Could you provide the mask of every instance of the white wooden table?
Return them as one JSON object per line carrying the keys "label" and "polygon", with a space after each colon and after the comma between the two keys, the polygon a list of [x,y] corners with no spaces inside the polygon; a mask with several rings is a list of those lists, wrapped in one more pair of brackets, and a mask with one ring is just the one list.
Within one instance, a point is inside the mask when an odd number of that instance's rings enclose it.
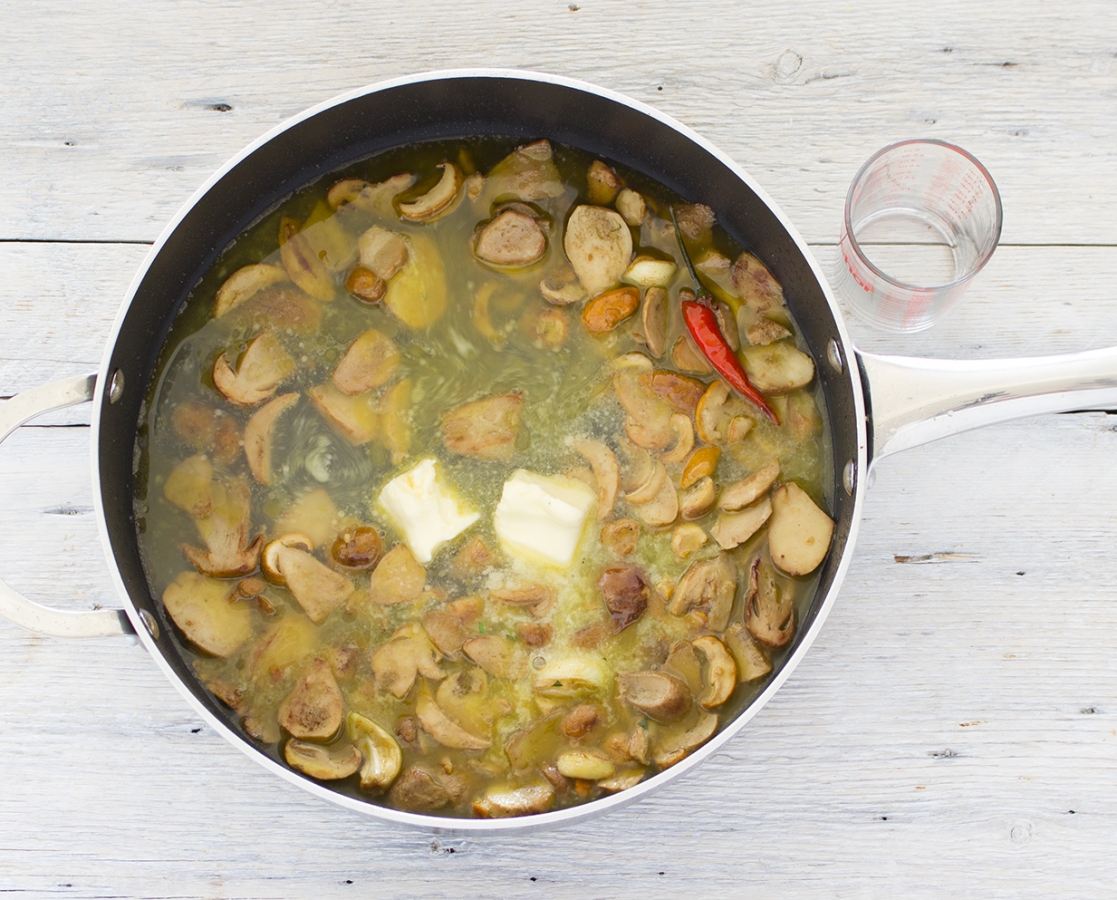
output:
{"label": "white wooden table", "polygon": [[[453,840],[380,824],[321,802],[266,773],[202,724],[141,648],[124,638],[80,643],[41,638],[0,621],[0,892],[23,896],[204,897],[1098,897],[1117,891],[1117,417],[1093,411],[1001,425],[896,456],[880,466],[845,589],[808,658],[750,726],[707,764],[646,801],[590,823],[524,837]],[[915,135],[945,138],[971,150],[997,178],[1006,210],[1002,245],[960,308],[930,334],[886,339],[850,323],[863,349],[969,358],[1067,351],[1117,343],[1117,8],[1108,0],[956,0],[932,4],[819,0],[774,4],[527,0],[514,4],[435,0],[235,3],[68,0],[3,4],[0,20],[0,397],[96,367],[127,283],[164,223],[222,161],[289,115],[351,87],[430,67],[514,65],[581,77],[653,104],[705,134],[758,178],[829,266],[847,184],[862,161],[886,142]],[[97,535],[88,470],[88,411],[79,409],[21,430],[0,451],[0,575],[34,599],[77,607],[117,604]]]}

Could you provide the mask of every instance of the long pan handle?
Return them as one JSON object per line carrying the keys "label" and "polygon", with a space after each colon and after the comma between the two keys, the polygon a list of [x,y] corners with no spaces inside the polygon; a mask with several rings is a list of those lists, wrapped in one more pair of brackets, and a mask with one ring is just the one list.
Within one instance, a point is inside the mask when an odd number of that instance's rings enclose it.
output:
{"label": "long pan handle", "polygon": [[[132,624],[122,609],[107,609],[87,611],[69,611],[50,608],[27,599],[0,580],[0,615],[33,632],[59,637],[103,637],[135,633]],[[0,443],[18,427],[38,415],[92,400],[96,383],[96,374],[60,380],[36,387],[9,399],[0,406]]]}
{"label": "long pan handle", "polygon": [[1046,357],[971,361],[895,357],[856,352],[867,397],[871,430],[870,465],[894,453],[975,428],[1045,413],[1117,408],[1117,347]]}

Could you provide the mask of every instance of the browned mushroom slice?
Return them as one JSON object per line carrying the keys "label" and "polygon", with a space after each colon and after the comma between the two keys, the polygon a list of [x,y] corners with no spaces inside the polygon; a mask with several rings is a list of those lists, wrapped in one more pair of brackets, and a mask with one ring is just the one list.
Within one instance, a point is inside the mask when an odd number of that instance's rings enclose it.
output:
{"label": "browned mushroom slice", "polygon": [[738,310],[737,317],[738,333],[743,335],[749,344],[755,346],[763,346],[792,337],[791,331],[782,323],[759,313],[752,307],[743,303]]}
{"label": "browned mushroom slice", "polygon": [[548,614],[552,609],[557,601],[557,592],[554,587],[534,582],[529,583],[513,584],[493,589],[489,592],[491,598],[500,602],[529,607],[533,616],[540,618]]}
{"label": "browned mushroom slice", "polygon": [[567,259],[588,293],[593,296],[617,284],[628,267],[633,248],[630,228],[617,212],[596,206],[581,205],[575,208],[567,221],[564,242]]}
{"label": "browned mushroom slice", "polygon": [[263,328],[306,335],[315,332],[321,324],[323,304],[293,285],[279,283],[254,294],[225,316],[231,326],[251,330]]}
{"label": "browned mushroom slice", "polygon": [[606,520],[611,514],[619,488],[620,472],[616,457],[612,450],[602,442],[587,438],[575,438],[571,444],[572,448],[586,459],[592,468],[598,492],[598,520]]}
{"label": "browned mushroom slice", "polygon": [[771,460],[746,478],[730,485],[723,490],[718,501],[718,508],[724,511],[736,511],[753,503],[768,491],[779,475],[780,468],[778,460]]}
{"label": "browned mushroom slice", "polygon": [[224,352],[217,357],[213,367],[213,378],[215,386],[228,400],[239,405],[252,406],[267,400],[274,394],[278,387],[295,369],[295,363],[282,347],[272,331],[265,331],[251,341],[242,356],[235,374]]}
{"label": "browned mushroom slice", "polygon": [[260,263],[242,267],[227,278],[216,293],[215,317],[221,317],[262,290],[278,282],[287,280],[288,275],[285,269],[277,266]]}
{"label": "browned mushroom slice", "polygon": [[336,537],[341,520],[341,513],[328,492],[323,488],[317,488],[299,495],[289,507],[276,519],[273,531],[281,534],[296,533],[303,535],[308,539],[308,550],[325,545]]}
{"label": "browned mushroom slice", "polygon": [[452,162],[444,162],[437,166],[442,172],[440,179],[431,189],[413,201],[399,204],[400,215],[406,219],[419,222],[432,220],[449,209],[458,197],[464,181],[462,171]]}
{"label": "browned mushroom slice", "polygon": [[328,741],[337,733],[343,722],[344,702],[333,674],[328,664],[317,657],[302,674],[294,686],[281,703],[278,710],[278,723],[294,737],[305,740]]}
{"label": "browned mushroom slice", "polygon": [[711,535],[723,550],[733,549],[749,540],[769,519],[772,513],[772,506],[769,500],[765,497],[745,509],[733,513],[721,512],[710,530]]}
{"label": "browned mushroom slice", "polygon": [[827,554],[834,528],[834,521],[815,504],[807,494],[792,481],[777,488],[772,497],[772,521],[769,528],[769,545],[773,560],[781,570],[791,575],[805,575],[815,570]]}
{"label": "browned mushroom slice", "polygon": [[725,644],[733,656],[737,667],[738,678],[740,682],[747,682],[768,674],[773,667],[762,650],[754,641],[743,624],[735,621],[725,632]]}
{"label": "browned mushroom slice", "polygon": [[666,451],[661,454],[661,458],[664,462],[679,463],[686,459],[693,449],[695,436],[693,426],[689,417],[680,413],[676,413],[671,416],[670,423],[676,437],[674,444]]}
{"label": "browned mushroom slice", "polygon": [[681,231],[691,241],[699,242],[703,238],[708,237],[715,222],[715,214],[709,206],[699,203],[692,203],[675,206],[676,220]]}
{"label": "browned mushroom slice", "polygon": [[614,205],[629,226],[640,227],[647,214],[647,205],[643,195],[633,190],[625,188],[618,193]]}
{"label": "browned mushroom slice", "polygon": [[485,398],[458,406],[443,413],[441,422],[443,439],[448,449],[458,454],[474,456],[482,459],[506,461],[514,455],[523,398],[521,392],[511,392]]}
{"label": "browned mushroom slice", "polygon": [[248,544],[248,534],[250,522],[250,493],[246,480],[242,477],[227,485],[223,502],[214,504],[209,514],[195,519],[195,523],[205,545],[205,551],[188,545],[183,547],[183,552],[199,572],[219,578],[229,578],[249,574],[257,568],[260,552],[263,545],[262,534]]}
{"label": "browned mushroom slice", "polygon": [[730,429],[734,418],[745,417],[749,409],[744,400],[734,393],[724,381],[718,379],[711,383],[698,403],[695,413],[695,423],[699,438],[708,443],[723,445],[729,442]]}
{"label": "browned mushroom slice", "polygon": [[319,413],[351,443],[358,446],[370,442],[378,432],[379,417],[372,404],[372,396],[360,394],[354,396],[341,392],[332,381],[309,389],[306,393]]}
{"label": "browned mushroom slice", "polygon": [[[641,377],[650,367],[650,361],[638,354],[629,354],[617,361],[612,379],[613,390],[628,415],[626,422],[626,434],[635,445],[650,450],[663,450],[673,445],[677,438],[671,422],[672,410],[670,404],[661,397],[651,392],[641,381]],[[647,365],[637,365],[638,360],[642,360]]]}
{"label": "browned mushroom slice", "polygon": [[700,479],[684,491],[680,504],[680,510],[683,518],[687,520],[699,519],[712,509],[717,499],[717,490],[711,477],[707,476]]}
{"label": "browned mushroom slice", "polygon": [[557,306],[565,306],[577,303],[581,303],[588,299],[588,294],[575,274],[567,265],[541,280],[539,287],[542,295],[547,302]]}
{"label": "browned mushroom slice", "polygon": [[460,578],[469,578],[477,576],[493,566],[497,560],[493,552],[482,538],[474,536],[455,555],[451,563],[452,574]]}
{"label": "browned mushroom slice", "polygon": [[492,786],[473,802],[473,811],[476,815],[488,818],[495,818],[530,815],[545,812],[553,806],[555,794],[554,788],[548,783],[540,782],[535,784],[517,787],[501,785]]}
{"label": "browned mushroom slice", "polygon": [[194,572],[187,571],[179,574],[162,595],[164,608],[189,642],[213,656],[228,657],[252,636],[251,611],[247,605],[230,601],[236,585],[205,577]]}
{"label": "browned mushroom slice", "polygon": [[379,561],[383,551],[383,540],[378,530],[370,526],[359,526],[344,530],[337,537],[331,546],[330,555],[335,565],[347,571],[363,571],[374,568]]}
{"label": "browned mushroom slice", "polygon": [[584,703],[576,706],[563,717],[561,728],[563,733],[571,740],[579,740],[587,736],[604,723],[606,716],[605,711],[598,705],[591,703]]}
{"label": "browned mushroom slice", "polygon": [[623,321],[634,314],[639,306],[640,297],[639,290],[634,287],[622,287],[606,291],[594,297],[583,307],[582,320],[586,330],[593,334],[600,335],[613,331]]}
{"label": "browned mushroom slice", "polygon": [[437,243],[427,234],[415,233],[405,237],[408,247],[408,260],[401,270],[390,280],[383,304],[404,324],[414,330],[426,329],[440,318],[446,310],[447,298],[447,285],[443,260]]}
{"label": "browned mushroom slice", "polygon": [[441,745],[452,749],[471,750],[476,751],[488,749],[491,745],[490,739],[472,734],[447,716],[428,693],[421,691],[416,701],[416,716],[424,730]]}
{"label": "browned mushroom slice", "polygon": [[707,360],[695,346],[689,336],[679,336],[673,345],[671,355],[671,360],[675,367],[684,372],[701,375],[708,375],[714,371]]}
{"label": "browned mushroom slice", "polygon": [[482,197],[490,202],[510,196],[526,202],[544,200],[560,196],[565,189],[557,168],[554,163],[551,145],[547,140],[541,140],[516,150],[494,166],[486,179]]}
{"label": "browned mushroom slice", "polygon": [[566,314],[560,309],[549,308],[536,311],[529,311],[523,319],[524,327],[533,345],[541,349],[556,350],[564,345],[569,334],[570,325]]}
{"label": "browned mushroom slice", "polygon": [[473,241],[473,250],[478,259],[493,266],[504,268],[516,268],[530,265],[542,258],[546,250],[546,238],[536,219],[532,216],[515,209],[506,209],[478,230]]}
{"label": "browned mushroom slice", "polygon": [[435,812],[451,803],[451,795],[440,779],[429,771],[416,765],[407,769],[396,779],[387,795],[389,803],[396,808],[423,813]]}
{"label": "browned mushroom slice", "polygon": [[300,395],[295,391],[274,398],[254,413],[247,422],[244,433],[244,448],[250,470],[258,483],[265,485],[270,485],[274,477],[272,462],[272,455],[275,427],[281,415],[296,404]]}
{"label": "browned mushroom slice", "polygon": [[624,494],[626,500],[635,505],[645,504],[655,499],[664,484],[669,480],[666,468],[660,460],[653,458],[647,467],[640,467],[643,474],[643,480]]}
{"label": "browned mushroom slice", "polygon": [[175,467],[168,476],[163,489],[164,497],[171,503],[192,516],[204,516],[210,513],[213,503],[211,487],[213,480],[213,468],[207,456],[203,454],[197,454],[184,460]]}
{"label": "browned mushroom slice", "polygon": [[707,709],[713,709],[728,700],[738,681],[736,665],[732,656],[723,643],[712,635],[705,635],[693,641],[693,647],[706,658],[703,670],[703,680],[705,687],[698,699],[700,704]]}
{"label": "browned mushroom slice", "polygon": [[692,522],[688,522],[677,526],[672,533],[671,543],[672,551],[680,558],[685,559],[706,544],[708,538],[706,532],[698,525]]}
{"label": "browned mushroom slice", "polygon": [[720,553],[714,557],[697,561],[690,566],[680,579],[667,607],[671,615],[682,616],[694,609],[704,611],[710,631],[723,632],[727,626],[737,587],[736,565],[728,553]]}
{"label": "browned mushroom slice", "polygon": [[733,286],[737,294],[747,306],[760,313],[784,306],[785,302],[782,289],[770,272],[754,255],[743,251],[734,264],[730,273]]}
{"label": "browned mushroom slice", "polygon": [[691,691],[680,678],[661,672],[620,673],[616,678],[620,699],[655,721],[669,722],[679,720],[690,710],[692,703]]}
{"label": "browned mushroom slice", "polygon": [[273,685],[283,680],[295,667],[299,668],[315,656],[320,644],[318,629],[303,615],[289,614],[284,616],[263,634],[246,653],[244,669],[253,682]]}
{"label": "browned mushroom slice", "polygon": [[639,523],[629,518],[621,518],[609,523],[602,528],[601,541],[609,549],[621,556],[626,556],[635,551],[640,533]]}
{"label": "browned mushroom slice", "polygon": [[287,587],[311,620],[317,624],[323,621],[354,592],[354,585],[347,577],[329,568],[306,550],[296,546],[287,546],[280,540],[270,542],[264,553],[273,568],[281,574]]}
{"label": "browned mushroom slice", "polygon": [[597,786],[608,793],[615,793],[629,789],[639,784],[645,778],[646,768],[627,766],[623,768],[618,768],[612,776],[597,781]]}
{"label": "browned mushroom slice", "polygon": [[423,618],[423,626],[434,644],[441,653],[448,657],[458,658],[464,643],[469,637],[470,633],[460,618],[451,611],[444,609],[435,609],[427,613]]}
{"label": "browned mushroom slice", "polygon": [[517,678],[525,673],[527,667],[525,654],[515,643],[499,635],[491,634],[483,634],[463,642],[462,649],[466,656],[493,677],[505,679]]}
{"label": "browned mushroom slice", "polygon": [[288,741],[284,750],[284,756],[289,765],[309,776],[319,780],[339,780],[349,777],[358,771],[363,761],[362,753],[351,744],[347,743],[337,748],[332,747],[328,748],[320,744],[309,743],[293,738]]}
{"label": "browned mushroom slice", "polygon": [[346,279],[345,284],[346,290],[365,303],[374,304],[379,302],[387,292],[387,283],[370,270],[359,265],[353,267]]}
{"label": "browned mushroom slice", "polygon": [[242,440],[237,422],[232,416],[205,403],[195,400],[188,400],[176,406],[172,412],[171,419],[174,430],[179,439],[188,446],[199,452],[210,454],[216,464],[228,467],[240,457]]}
{"label": "browned mushroom slice", "polygon": [[438,653],[424,631],[417,624],[411,623],[398,629],[391,639],[375,651],[372,657],[372,668],[377,682],[400,700],[409,693],[419,674],[434,679],[440,679],[446,676],[437,664]]}
{"label": "browned mushroom slice", "polygon": [[796,623],[794,604],[794,587],[779,581],[772,566],[759,556],[752,564],[749,571],[749,585],[745,600],[745,623],[748,630],[757,640],[769,647],[778,648],[785,646],[794,634]]}
{"label": "browned mushroom slice", "polygon": [[295,219],[283,218],[280,223],[279,237],[280,255],[283,266],[291,280],[308,295],[322,301],[328,302],[334,299],[336,289],[329,270],[312,246],[306,234],[301,232],[299,223]]}
{"label": "browned mushroom slice", "polygon": [[639,619],[647,608],[650,587],[645,574],[633,565],[606,567],[596,583],[601,591],[612,622],[614,633],[618,633]]}
{"label": "browned mushroom slice", "polygon": [[416,182],[416,177],[408,173],[401,173],[375,185],[360,179],[346,179],[335,183],[327,192],[327,202],[334,211],[346,202],[369,213],[378,213],[385,216],[394,217],[392,201],[395,196],[411,187]]}
{"label": "browned mushroom slice", "polygon": [[402,767],[402,751],[396,739],[385,729],[367,717],[355,712],[350,712],[347,718],[348,737],[362,753],[364,760],[360,769],[360,783],[362,790],[371,793],[383,793],[396,778]]}
{"label": "browned mushroom slice", "polygon": [[368,589],[371,601],[377,605],[390,605],[415,600],[420,596],[426,581],[426,571],[417,561],[409,549],[400,543],[388,552],[373,571]]}
{"label": "browned mushroom slice", "polygon": [[662,355],[666,347],[668,324],[668,293],[663,287],[650,287],[645,291],[641,311],[641,321],[639,330],[634,331],[633,336],[644,343],[650,353],[657,358]]}
{"label": "browned mushroom slice", "polygon": [[622,186],[622,182],[615,171],[605,163],[600,160],[594,160],[590,165],[587,172],[587,196],[590,203],[600,206],[606,206],[613,202]]}
{"label": "browned mushroom slice", "polygon": [[662,768],[667,768],[677,763],[704,744],[712,737],[717,728],[718,715],[703,711],[694,724],[684,730],[679,726],[668,728],[657,728],[654,740],[653,759]]}
{"label": "browned mushroom slice", "polygon": [[358,241],[360,266],[367,270],[383,282],[387,282],[406,265],[409,257],[409,249],[406,241],[401,235],[378,226],[374,226],[363,232]]}
{"label": "browned mushroom slice", "polygon": [[[655,495],[648,501],[636,506],[636,513],[645,524],[651,527],[662,527],[672,524],[678,516],[679,510],[679,498],[675,487],[670,478],[664,477]],[[663,463],[657,459],[657,467],[662,467]]]}
{"label": "browned mushroom slice", "polygon": [[761,392],[771,394],[785,393],[809,384],[814,378],[814,364],[809,356],[796,348],[792,340],[785,340],[766,345],[746,348],[742,354],[745,368],[752,383]]}
{"label": "browned mushroom slice", "polygon": [[389,337],[376,329],[369,329],[356,338],[340,361],[333,374],[333,381],[345,394],[354,395],[386,384],[391,378],[399,365],[400,353]]}

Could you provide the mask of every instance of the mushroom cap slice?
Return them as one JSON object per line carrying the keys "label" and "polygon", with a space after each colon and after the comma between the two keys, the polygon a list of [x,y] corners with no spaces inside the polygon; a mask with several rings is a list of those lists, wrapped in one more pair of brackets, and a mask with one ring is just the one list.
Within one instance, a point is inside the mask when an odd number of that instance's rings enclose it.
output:
{"label": "mushroom cap slice", "polygon": [[639,289],[632,287],[618,287],[595,296],[583,307],[582,320],[587,330],[592,334],[605,334],[614,330],[620,323],[634,314],[638,310],[640,299]]}
{"label": "mushroom cap slice", "polygon": [[772,494],[772,518],[769,527],[769,547],[773,561],[783,571],[791,575],[805,575],[815,570],[825,557],[829,548],[834,526],[833,520],[815,504],[807,494],[793,482],[787,482]]}
{"label": "mushroom cap slice", "polygon": [[777,581],[772,566],[759,557],[753,562],[749,572],[749,585],[745,601],[745,623],[748,630],[757,640],[769,647],[778,648],[785,646],[794,634],[796,623],[794,604],[794,589]]}
{"label": "mushroom cap slice", "polygon": [[348,203],[364,211],[389,217],[396,216],[391,202],[395,196],[411,187],[417,181],[416,176],[409,173],[400,173],[376,184],[371,184],[361,179],[346,179],[333,184],[327,194],[327,202],[331,209],[337,210],[342,204]]}
{"label": "mushroom cap slice", "polygon": [[709,476],[705,476],[686,489],[681,500],[680,507],[683,519],[692,520],[700,518],[712,509],[717,499],[717,489],[713,481]]}
{"label": "mushroom cap slice", "polygon": [[457,406],[443,413],[441,419],[442,435],[447,448],[453,452],[488,460],[508,461],[514,455],[523,401],[523,393],[515,391],[509,393],[491,396]]}
{"label": "mushroom cap slice", "polygon": [[721,512],[710,530],[711,534],[723,550],[730,550],[746,542],[768,521],[772,514],[772,503],[765,497],[750,506],[737,512]]}
{"label": "mushroom cap slice", "polygon": [[657,287],[664,288],[670,284],[678,270],[677,264],[672,260],[658,259],[650,256],[640,255],[635,258],[623,274],[622,281],[643,288]]}
{"label": "mushroom cap slice", "polygon": [[553,158],[552,148],[548,140],[540,140],[515,150],[493,167],[485,181],[482,198],[489,202],[511,197],[527,202],[545,200],[560,196],[565,189]]}
{"label": "mushroom cap slice", "polygon": [[575,208],[567,221],[564,239],[564,247],[568,261],[588,293],[593,296],[617,284],[628,267],[633,247],[629,226],[617,212],[596,206],[581,205]]}
{"label": "mushroom cap slice", "polygon": [[250,493],[245,477],[240,477],[225,486],[224,497],[220,502],[215,498],[210,513],[194,520],[199,533],[206,545],[205,550],[185,545],[182,550],[190,562],[203,574],[221,578],[229,578],[249,574],[257,568],[263,541],[262,534],[248,544],[248,531],[250,523]]}
{"label": "mushroom cap slice", "polygon": [[284,751],[284,756],[289,765],[309,776],[319,780],[339,780],[350,776],[359,770],[363,760],[361,752],[351,744],[345,744],[338,748],[328,748],[320,744],[310,743],[293,738],[287,742]]}
{"label": "mushroom cap slice", "polygon": [[263,485],[269,485],[273,479],[272,455],[275,427],[281,415],[296,404],[300,396],[299,392],[290,392],[274,398],[254,413],[246,424],[244,434],[244,449],[250,470],[257,482]]}
{"label": "mushroom cap slice", "polygon": [[612,622],[614,634],[620,632],[639,619],[647,608],[650,589],[648,580],[644,573],[634,565],[610,566],[604,570],[598,580],[597,584],[601,591]]}
{"label": "mushroom cap slice", "polygon": [[733,265],[730,273],[733,287],[737,295],[743,300],[745,305],[758,312],[762,313],[770,309],[783,307],[785,303],[784,295],[781,287],[764,264],[751,253],[742,252]]}
{"label": "mushroom cap slice", "polygon": [[430,772],[418,766],[411,766],[396,779],[388,793],[388,800],[391,805],[401,809],[422,812],[432,812],[446,806],[452,802],[450,793],[440,779]]}
{"label": "mushroom cap slice", "polygon": [[476,751],[488,749],[492,743],[490,739],[471,734],[448,717],[429,694],[424,691],[420,693],[416,701],[416,715],[423,729],[432,737],[441,744],[452,749],[472,750]]}
{"label": "mushroom cap slice", "polygon": [[280,255],[283,266],[291,280],[305,293],[321,301],[330,302],[335,298],[336,289],[329,270],[312,245],[306,234],[302,233],[298,221],[288,218],[281,219],[279,235]]}
{"label": "mushroom cap slice", "polygon": [[385,729],[369,718],[356,712],[349,712],[347,719],[347,729],[349,740],[361,750],[364,760],[360,769],[360,783],[362,790],[371,793],[381,793],[387,789],[398,775],[402,767],[402,751],[396,739]]}
{"label": "mushroom cap slice", "polygon": [[315,658],[281,703],[278,710],[278,722],[295,738],[318,741],[327,741],[337,734],[343,722],[344,702],[330,666],[321,659]]}
{"label": "mushroom cap slice", "polygon": [[660,396],[648,389],[641,379],[642,369],[624,362],[633,356],[651,363],[638,354],[629,354],[616,364],[611,383],[618,400],[628,415],[626,422],[626,434],[633,444],[648,450],[665,450],[677,442],[677,436],[670,418],[674,413],[670,404]]}
{"label": "mushroom cap slice", "polygon": [[566,777],[591,781],[595,781],[612,776],[616,770],[615,765],[603,753],[589,749],[572,749],[560,753],[555,761],[559,772]]}
{"label": "mushroom cap slice", "polygon": [[164,497],[171,503],[192,516],[204,516],[209,514],[213,505],[212,487],[213,477],[213,468],[206,454],[197,454],[184,460],[175,467],[167,477],[163,489]]}
{"label": "mushroom cap slice", "polygon": [[[665,477],[662,481],[656,494],[648,501],[636,507],[636,513],[645,524],[651,527],[660,527],[672,524],[678,516],[679,510],[679,499],[675,486],[669,477]],[[663,467],[663,462],[656,460],[657,467]]]}
{"label": "mushroom cap slice", "polygon": [[289,279],[285,268],[262,263],[243,266],[227,278],[216,293],[215,317],[221,317],[263,289],[277,283]]}
{"label": "mushroom cap slice", "polygon": [[571,268],[565,266],[541,280],[539,285],[540,293],[547,302],[557,306],[564,306],[584,302],[588,297],[586,291]]}
{"label": "mushroom cap slice", "polygon": [[680,719],[690,710],[693,698],[690,689],[683,680],[663,672],[620,673],[616,678],[620,699],[654,720],[661,722],[671,722]]}
{"label": "mushroom cap slice", "polygon": [[408,261],[391,280],[383,300],[388,309],[405,325],[414,330],[426,329],[441,317],[447,307],[447,287],[443,261],[437,245],[428,234],[409,234],[405,239],[408,245]]}
{"label": "mushroom cap slice", "polygon": [[331,569],[317,559],[308,551],[297,546],[286,546],[280,540],[269,543],[269,558],[276,571],[280,573],[288,589],[313,622],[317,624],[323,621],[354,592],[354,585],[347,577]]}
{"label": "mushroom cap slice", "polygon": [[462,645],[462,649],[466,656],[489,674],[497,678],[508,679],[520,677],[526,670],[526,660],[522,651],[512,641],[499,635],[491,634],[484,634],[466,640]]}
{"label": "mushroom cap slice", "polygon": [[454,163],[444,162],[437,166],[442,172],[440,179],[431,189],[413,201],[399,204],[399,213],[403,218],[417,222],[429,221],[448,211],[450,207],[459,196],[464,180],[462,172]]}
{"label": "mushroom cap slice", "polygon": [[679,413],[671,415],[670,424],[676,436],[676,440],[669,450],[661,454],[661,459],[665,462],[679,463],[683,461],[692,452],[694,445],[694,430],[690,417]]}
{"label": "mushroom cap slice", "polygon": [[671,540],[672,551],[680,558],[685,559],[706,544],[708,537],[702,527],[693,522],[688,522],[678,526],[673,530]]}
{"label": "mushroom cap slice", "polygon": [[354,395],[385,385],[392,377],[399,366],[400,354],[394,342],[386,335],[376,329],[368,329],[353,341],[333,373],[333,381],[345,394]]}
{"label": "mushroom cap slice", "polygon": [[680,761],[711,738],[717,729],[718,715],[703,710],[694,724],[684,730],[680,730],[678,726],[670,728],[657,728],[654,740],[653,759],[662,768],[667,768]]}
{"label": "mushroom cap slice", "polygon": [[624,187],[617,195],[614,205],[629,226],[640,227],[647,214],[647,205],[643,196],[638,192]]}
{"label": "mushroom cap slice", "polygon": [[611,515],[619,488],[620,480],[620,472],[616,457],[612,450],[602,442],[587,438],[575,438],[571,444],[572,448],[586,459],[590,464],[597,484],[599,505],[597,518],[603,521]]}
{"label": "mushroom cap slice", "polygon": [[215,360],[212,373],[215,386],[230,402],[245,406],[254,406],[270,398],[280,385],[295,369],[295,363],[285,351],[272,331],[265,331],[252,339],[241,358],[236,373],[232,368],[224,351]]}
{"label": "mushroom cap slice", "polygon": [[747,347],[741,354],[749,379],[757,390],[767,394],[782,394],[807,385],[814,379],[814,364],[811,357],[799,350],[792,340],[788,339],[764,345]]}
{"label": "mushroom cap slice", "polygon": [[780,470],[779,460],[773,459],[747,477],[724,488],[718,500],[718,509],[730,512],[739,510],[753,503],[766,493],[778,477]]}
{"label": "mushroom cap slice", "polygon": [[735,621],[725,632],[724,641],[736,663],[739,682],[751,681],[768,674],[772,669],[772,665],[763,651],[754,641],[743,624]]}
{"label": "mushroom cap slice", "polygon": [[414,555],[406,545],[398,544],[385,555],[372,573],[368,590],[371,601],[375,604],[383,606],[412,601],[419,597],[425,585],[426,579],[426,570],[419,564]]}
{"label": "mushroom cap slice", "polygon": [[409,693],[418,675],[438,680],[446,675],[437,665],[438,652],[420,626],[412,623],[399,628],[390,640],[379,648],[372,656],[372,668],[378,684],[384,686],[395,696],[401,699]]}
{"label": "mushroom cap slice", "polygon": [[369,271],[379,280],[387,282],[407,263],[409,256],[408,245],[404,237],[399,234],[375,225],[363,232],[358,241],[360,266]]}
{"label": "mushroom cap slice", "polygon": [[692,641],[693,647],[706,658],[703,674],[705,689],[698,699],[701,706],[707,709],[711,709],[720,705],[729,699],[738,681],[736,663],[726,647],[719,639],[711,635],[705,635]]}
{"label": "mushroom cap slice", "polygon": [[553,805],[555,794],[554,788],[548,783],[541,782],[536,784],[518,787],[496,786],[488,788],[484,794],[473,802],[473,813],[482,816],[492,818],[528,815],[545,812]]}
{"label": "mushroom cap slice", "polygon": [[667,609],[672,615],[681,616],[693,609],[704,610],[710,631],[723,632],[727,626],[737,588],[737,574],[736,565],[729,554],[723,552],[714,557],[700,560],[692,564],[679,580]]}
{"label": "mushroom cap slice", "polygon": [[371,441],[378,433],[380,421],[377,411],[373,408],[372,397],[366,394],[350,395],[343,392],[332,381],[309,389],[307,394],[317,411],[352,444],[359,446]]}
{"label": "mushroom cap slice", "polygon": [[661,356],[666,348],[669,314],[669,298],[666,290],[660,286],[648,287],[644,294],[641,311],[641,330],[638,337],[646,346],[651,354],[657,358]]}
{"label": "mushroom cap slice", "polygon": [[535,693],[548,697],[563,698],[575,697],[603,690],[612,677],[595,654],[573,652],[565,655],[552,658],[541,668],[533,672],[532,687]]}
{"label": "mushroom cap slice", "polygon": [[537,220],[533,217],[517,209],[505,209],[489,222],[480,228],[473,239],[473,252],[481,261],[500,268],[517,268],[529,266],[542,258],[546,251],[546,238]]}
{"label": "mushroom cap slice", "polygon": [[733,420],[739,417],[746,417],[750,407],[722,380],[718,379],[709,385],[696,407],[695,414],[695,423],[698,436],[708,444],[723,445],[729,442],[729,435]]}
{"label": "mushroom cap slice", "polygon": [[162,600],[167,613],[190,642],[205,652],[218,657],[228,657],[252,636],[251,613],[248,606],[229,601],[236,587],[228,582],[215,580],[193,572],[187,571],[179,574],[163,593]]}

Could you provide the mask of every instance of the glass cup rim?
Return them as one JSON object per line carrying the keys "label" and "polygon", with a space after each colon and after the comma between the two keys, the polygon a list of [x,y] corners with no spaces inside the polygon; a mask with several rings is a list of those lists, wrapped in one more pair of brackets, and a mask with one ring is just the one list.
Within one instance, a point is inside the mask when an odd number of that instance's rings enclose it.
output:
{"label": "glass cup rim", "polygon": [[[914,291],[939,291],[965,284],[982,270],[999,244],[1003,222],[1003,211],[1000,193],[994,180],[984,165],[972,154],[963,148],[949,142],[932,138],[911,138],[893,142],[883,147],[870,156],[858,170],[851,182],[846,197],[843,216],[846,235],[853,250],[862,264],[889,285],[902,289]],[[851,218],[851,209],[854,191],[861,182],[872,165],[884,155],[904,146],[915,145],[934,145],[954,152],[964,157],[976,168],[992,191],[995,213],[992,240],[976,261],[969,272],[950,281],[932,285],[919,285],[901,281],[885,273],[867,257],[854,233]]]}

